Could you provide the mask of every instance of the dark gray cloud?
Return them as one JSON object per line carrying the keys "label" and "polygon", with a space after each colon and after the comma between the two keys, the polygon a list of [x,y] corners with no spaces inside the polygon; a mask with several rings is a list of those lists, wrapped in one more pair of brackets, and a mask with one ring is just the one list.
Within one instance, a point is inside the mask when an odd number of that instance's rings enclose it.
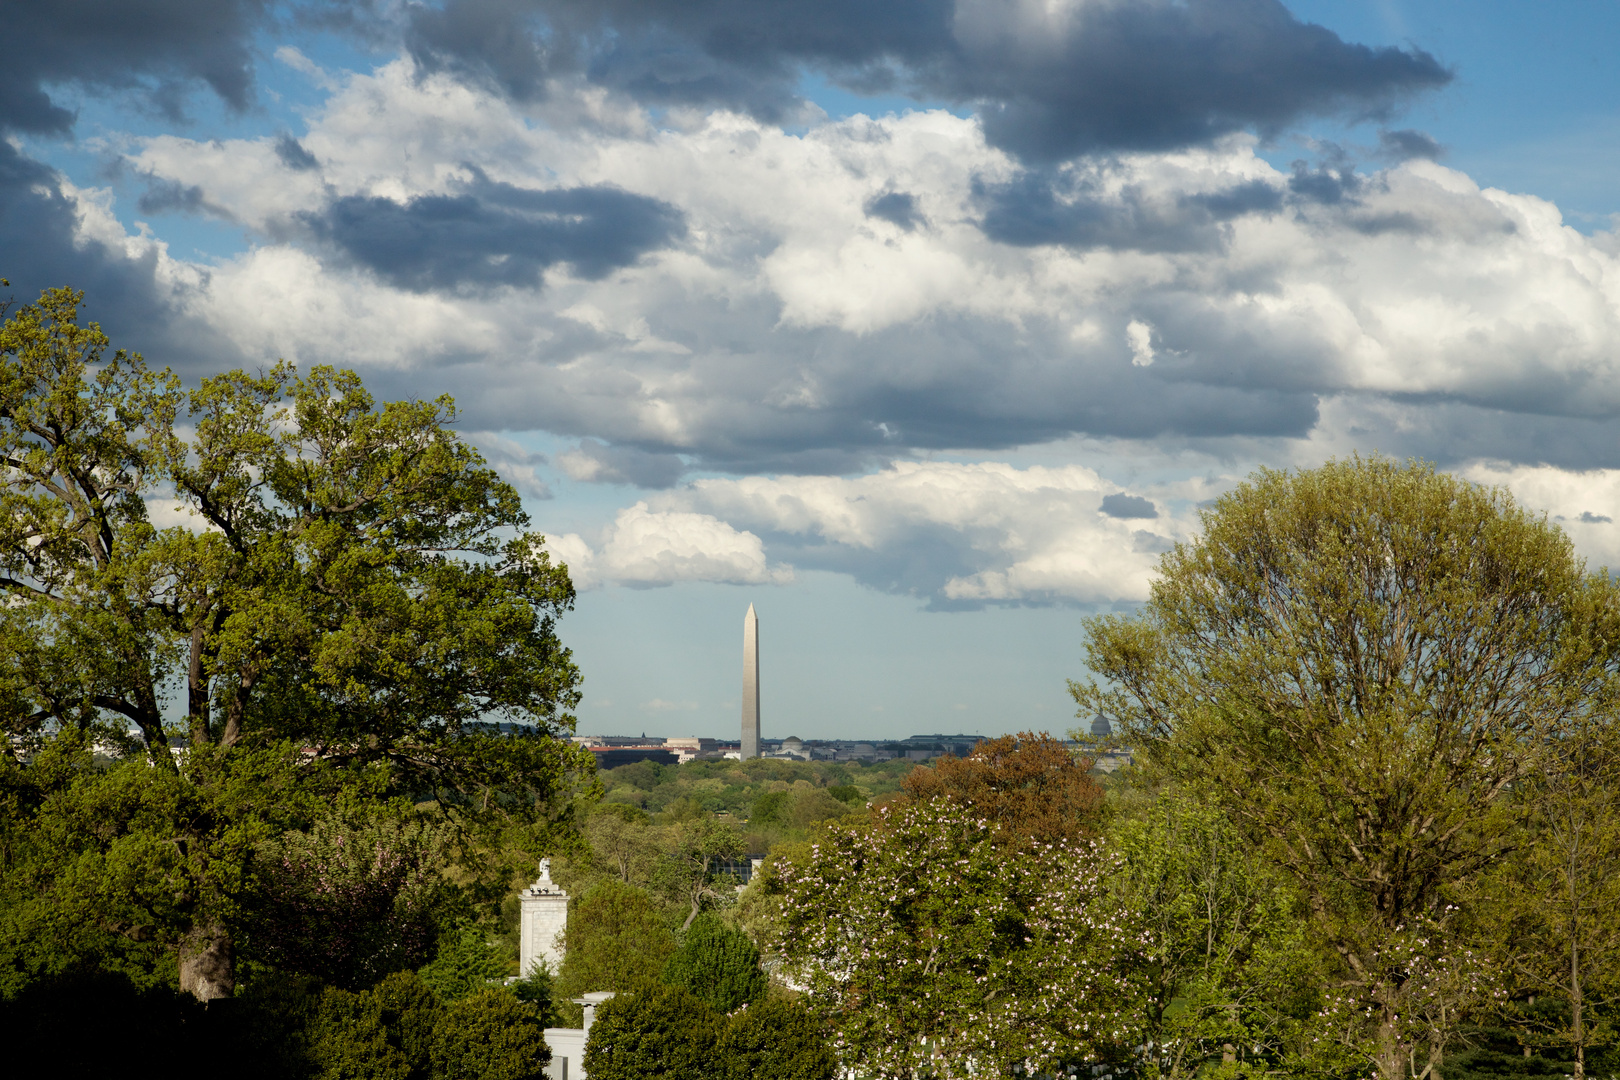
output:
{"label": "dark gray cloud", "polygon": [[992,240],[1018,246],[1057,244],[1083,248],[1100,247],[1156,252],[1202,251],[1217,248],[1226,236],[1219,226],[1224,222],[1247,214],[1275,212],[1283,203],[1283,194],[1276,188],[1257,180],[1220,191],[1173,197],[1150,198],[1136,186],[1105,194],[1105,185],[1092,172],[1029,170],[1010,182],[978,186],[976,193],[985,209],[979,225]]}
{"label": "dark gray cloud", "polygon": [[548,268],[565,262],[581,277],[597,279],[683,237],[686,228],[681,213],[665,202],[606,186],[543,190],[521,188],[477,175],[460,194],[423,196],[401,203],[381,197],[351,196],[339,198],[318,214],[303,214],[301,220],[315,235],[396,286],[418,291],[464,287],[536,286]]}
{"label": "dark gray cloud", "polygon": [[176,302],[185,299],[157,279],[157,257],[154,250],[135,258],[77,234],[77,207],[62,191],[59,173],[22,155],[6,140],[0,140],[0,260],[0,275],[13,282],[10,294],[18,303],[31,302],[47,287],[73,286],[86,294],[82,318],[100,322],[116,346],[143,353],[154,367],[171,366],[182,372],[215,371],[243,363],[241,356],[224,339],[177,308]]}
{"label": "dark gray cloud", "polygon": [[865,204],[864,211],[868,216],[887,221],[909,232],[926,222],[918,208],[915,196],[908,192],[891,191],[875,196]]}
{"label": "dark gray cloud", "polygon": [[167,214],[208,214],[230,221],[233,217],[227,210],[209,201],[201,187],[196,185],[183,185],[171,179],[154,178],[149,183],[147,189],[137,200],[137,208],[141,213],[154,215]]}
{"label": "dark gray cloud", "polygon": [[1435,139],[1421,131],[1405,129],[1401,130],[1385,130],[1380,132],[1379,148],[1384,157],[1400,161],[1415,159],[1438,160],[1446,151]]}
{"label": "dark gray cloud", "polygon": [[1356,174],[1352,164],[1331,161],[1313,168],[1304,159],[1292,162],[1292,175],[1288,182],[1290,191],[1305,200],[1326,205],[1338,204],[1355,198],[1366,180]]}
{"label": "dark gray cloud", "polygon": [[1580,516],[1578,520],[1584,523],[1592,524],[1605,523],[1612,523],[1612,517],[1604,515],[1597,514],[1591,511],[1584,511]]}
{"label": "dark gray cloud", "polygon": [[1451,74],[1427,52],[1349,44],[1321,26],[1299,22],[1278,0],[1150,0],[1140,3],[1087,4],[1072,33],[1046,58],[1019,64],[1024,43],[1005,39],[974,71],[977,96],[989,102],[983,113],[989,138],[1028,160],[1056,160],[1101,148],[1162,149],[1204,142],[1246,127],[1273,134],[1309,115],[1341,115],[1355,120],[1389,115],[1411,94],[1447,84]]}
{"label": "dark gray cloud", "polygon": [[1445,85],[1452,75],[1426,51],[1350,44],[1323,27],[1299,21],[1277,0],[1085,0],[1065,22],[1026,25],[1030,10],[1004,0],[905,0],[879,4],[842,0],[447,0],[412,10],[406,44],[423,70],[451,72],[527,101],[541,98],[550,77],[579,75],[654,104],[721,105],[776,121],[792,106],[801,72],[810,68],[857,92],[898,93],[979,106],[991,141],[1030,161],[1054,161],[1105,148],[1157,149],[1205,142],[1236,130],[1278,131],[1310,115],[1385,118],[1415,93]]}
{"label": "dark gray cloud", "polygon": [[[1076,354],[1067,323],[1032,319],[1015,341],[994,321],[945,313],[857,335],[826,327],[784,333],[770,298],[695,297],[658,313],[658,336],[700,346],[683,355],[635,353],[609,340],[557,344],[555,357],[515,368],[507,357],[465,357],[453,367],[457,399],[478,424],[495,429],[539,429],[658,454],[681,455],[691,469],[739,473],[828,474],[858,471],[923,450],[1007,448],[1040,444],[1079,433],[1132,439],[1307,435],[1317,423],[1320,377],[1276,388],[1271,367],[1250,372],[1239,365],[1260,348],[1293,360],[1297,342],[1222,341],[1178,370],[1168,359],[1148,369],[1132,366],[1122,318],[1096,350]],[[680,438],[663,444],[648,415],[678,416]],[[801,405],[801,373],[812,374],[815,402]],[[1184,331],[1167,321],[1169,348],[1186,349]]]}
{"label": "dark gray cloud", "polygon": [[686,471],[687,465],[680,455],[667,452],[651,452],[631,446],[610,446],[596,439],[582,439],[577,448],[561,456],[559,463],[574,479],[587,482],[629,484],[648,489],[665,489],[673,486]]}
{"label": "dark gray cloud", "polygon": [[290,169],[294,171],[310,171],[319,168],[319,162],[291,133],[282,133],[275,141],[275,152],[279,160]]}
{"label": "dark gray cloud", "polygon": [[1121,519],[1153,519],[1159,516],[1157,508],[1153,502],[1147,498],[1120,493],[1116,493],[1103,497],[1100,508],[1101,512],[1108,516]]}
{"label": "dark gray cloud", "polygon": [[52,98],[48,87],[72,83],[94,91],[132,91],[167,116],[179,117],[188,89],[201,82],[233,109],[245,109],[252,100],[253,67],[248,38],[266,20],[272,0],[9,0],[2,14],[7,43],[5,61],[0,66],[0,128],[36,133],[68,131],[75,115]]}

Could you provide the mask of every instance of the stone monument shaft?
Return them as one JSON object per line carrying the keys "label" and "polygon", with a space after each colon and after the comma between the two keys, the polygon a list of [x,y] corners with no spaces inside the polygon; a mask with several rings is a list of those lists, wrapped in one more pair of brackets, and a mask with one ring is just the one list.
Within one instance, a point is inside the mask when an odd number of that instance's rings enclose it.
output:
{"label": "stone monument shaft", "polygon": [[542,960],[553,976],[559,972],[563,958],[563,938],[567,922],[568,894],[553,882],[549,874],[550,858],[540,859],[538,879],[528,888],[520,892],[520,975],[527,978]]}
{"label": "stone monument shaft", "polygon": [[758,618],[751,603],[744,618],[744,659],[741,716],[741,760],[759,757],[760,717],[759,663],[758,642]]}

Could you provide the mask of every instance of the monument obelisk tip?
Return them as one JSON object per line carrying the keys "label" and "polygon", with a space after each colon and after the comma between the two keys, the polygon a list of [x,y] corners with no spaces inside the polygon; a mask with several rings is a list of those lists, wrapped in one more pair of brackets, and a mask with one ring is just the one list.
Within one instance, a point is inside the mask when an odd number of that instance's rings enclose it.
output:
{"label": "monument obelisk tip", "polygon": [[741,738],[740,759],[745,760],[759,756],[760,710],[758,636],[758,617],[751,602],[744,619],[743,680],[741,716]]}

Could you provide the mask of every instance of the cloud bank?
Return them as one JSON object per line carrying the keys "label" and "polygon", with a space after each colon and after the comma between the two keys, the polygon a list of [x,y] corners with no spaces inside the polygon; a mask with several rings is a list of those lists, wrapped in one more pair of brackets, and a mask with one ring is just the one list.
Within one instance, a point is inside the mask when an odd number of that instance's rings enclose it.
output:
{"label": "cloud bank", "polygon": [[[117,340],[189,376],[275,358],[355,367],[384,396],[456,395],[477,445],[529,497],[543,501],[569,482],[631,486],[604,526],[552,539],[583,585],[790,581],[794,567],[834,570],[941,608],[1008,603],[1114,604],[1141,599],[1156,555],[1191,529],[1191,505],[1255,462],[1308,463],[1355,449],[1420,455],[1527,492],[1593,553],[1609,558],[1620,455],[1620,239],[1575,231],[1548,201],[1476,185],[1427,133],[1393,125],[1401,106],[1453,77],[1424,49],[1365,47],[1295,17],[1277,0],[911,0],[881,5],[795,0],[461,0],[405,5],[170,0],[54,5],[28,0],[7,15],[13,55],[0,87],[0,237],[19,295],[73,282]],[[75,183],[34,157],[39,141],[76,134],[75,107],[119,101],[144,133],[100,136],[110,187]],[[188,128],[199,101],[239,119],[264,105],[254,58],[270,55],[307,80],[313,103],[257,137]],[[119,224],[120,198],[145,214],[214,217],[246,232],[244,249],[207,262],[175,258],[156,228]],[[1333,145],[1281,169],[1259,154],[1262,139],[1320,118],[1383,124],[1361,162]],[[813,80],[859,92],[912,96],[916,111],[831,121],[802,95]],[[1150,462],[1154,481],[1120,483],[1089,464],[1018,467],[996,460],[1041,446]],[[377,51],[361,71],[328,70],[281,39],[315,25]],[[556,438],[550,459],[521,447],[522,431]]]}
{"label": "cloud bank", "polygon": [[979,107],[990,143],[1029,161],[1054,161],[1097,150],[1164,149],[1202,144],[1244,128],[1272,132],[1309,115],[1383,116],[1416,93],[1445,85],[1452,76],[1432,55],[1417,49],[1373,48],[1346,42],[1324,27],[1299,21],[1277,0],[1076,0],[1048,5],[1008,0],[911,0],[884,4],[791,0],[763,3],[734,0],[449,0],[411,9],[406,44],[421,70],[452,76],[521,102],[539,102],[571,79],[612,90],[642,104],[728,109],[775,124],[804,110],[796,88],[806,69],[857,92],[885,91]]}
{"label": "cloud bank", "polygon": [[[540,429],[585,440],[563,466],[579,477],[664,487],[685,467],[743,473],[852,473],[920,451],[1011,448],[1079,436],[1213,447],[1222,441],[1317,438],[1327,418],[1372,404],[1452,410],[1477,428],[1492,412],[1518,416],[1546,459],[1608,465],[1596,443],[1538,417],[1613,423],[1619,403],[1620,288],[1613,237],[1578,233],[1544,200],[1488,189],[1423,156],[1364,173],[1342,160],[1280,172],[1258,156],[1248,135],[1178,152],[1117,154],[1032,171],[987,142],[981,122],[937,111],[823,124],[797,135],[736,113],[712,113],[688,129],[545,127],[502,100],[449,80],[422,79],[404,61],[347,81],[299,139],[320,169],[289,168],[271,139],[213,142],[165,136],[143,140],[128,162],[145,174],[193,187],[267,241],[216,268],[185,308],[248,356],[272,354],[308,361],[338,356],[394,387],[453,387],[472,418],[488,429]],[[1386,423],[1385,452],[1406,453],[1423,435]],[[313,241],[298,223],[314,221],[328,231]]]}

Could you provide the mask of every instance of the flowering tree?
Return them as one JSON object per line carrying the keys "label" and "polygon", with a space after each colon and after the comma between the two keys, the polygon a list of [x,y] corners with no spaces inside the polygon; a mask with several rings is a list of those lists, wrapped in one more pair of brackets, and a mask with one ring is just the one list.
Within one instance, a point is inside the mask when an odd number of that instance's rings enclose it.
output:
{"label": "flowering tree", "polygon": [[1319,1061],[1351,1066],[1373,1064],[1379,1076],[1424,1080],[1437,1076],[1448,1044],[1455,1036],[1465,1015],[1484,1006],[1499,1004],[1503,997],[1500,966],[1490,957],[1458,944],[1445,926],[1427,919],[1421,926],[1397,928],[1379,948],[1367,950],[1369,963],[1377,977],[1376,996],[1370,1000],[1363,987],[1351,982],[1328,991],[1321,1010],[1315,1053]]}
{"label": "flowering tree", "polygon": [[246,919],[246,942],[258,956],[280,968],[317,975],[325,981],[356,990],[371,986],[390,971],[420,966],[434,940],[433,900],[445,888],[441,876],[451,832],[445,825],[384,814],[352,813],[319,819],[307,830],[291,830],[259,846],[259,882]]}
{"label": "flowering tree", "polygon": [[948,1077],[1051,1068],[1076,1060],[1121,1059],[1132,1042],[1130,966],[1136,943],[1109,911],[1101,884],[1106,863],[1090,841],[1009,846],[998,842],[999,825],[946,798],[879,810],[869,823],[830,825],[800,861],[778,868],[784,900],[779,946],[788,976],[810,990],[811,1007],[831,1022],[844,1066],[877,1076],[907,1078],[927,1073]]}

